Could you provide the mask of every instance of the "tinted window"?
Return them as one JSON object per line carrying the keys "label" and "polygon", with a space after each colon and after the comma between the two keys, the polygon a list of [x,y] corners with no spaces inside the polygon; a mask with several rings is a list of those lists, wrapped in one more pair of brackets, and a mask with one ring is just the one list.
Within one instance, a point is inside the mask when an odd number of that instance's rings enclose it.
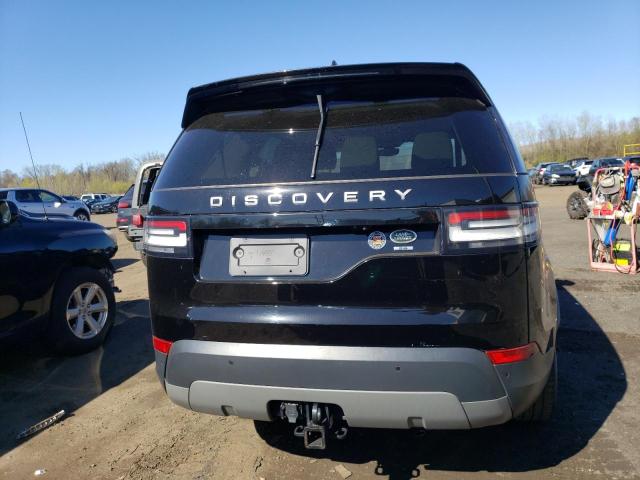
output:
{"label": "tinted window", "polygon": [[571,173],[573,172],[571,168],[569,166],[565,165],[551,165],[549,168],[550,172],[567,172]]}
{"label": "tinted window", "polygon": [[41,203],[39,192],[35,190],[16,190],[15,195],[16,201],[23,203]]}
{"label": "tinted window", "polygon": [[[513,168],[492,116],[479,101],[461,98],[436,98],[375,102],[328,102],[326,126],[317,167],[316,180],[333,180],[365,178],[404,177],[455,174],[512,172]],[[202,117],[184,131],[166,161],[158,181],[158,188],[186,186],[309,181],[319,118],[318,105],[303,105],[298,107],[250,111],[214,113]]]}
{"label": "tinted window", "polygon": [[9,192],[5,191],[0,191],[0,200],[6,200],[7,198],[7,193]]}
{"label": "tinted window", "polygon": [[134,185],[131,185],[129,188],[122,197],[121,200],[131,201],[133,196]]}

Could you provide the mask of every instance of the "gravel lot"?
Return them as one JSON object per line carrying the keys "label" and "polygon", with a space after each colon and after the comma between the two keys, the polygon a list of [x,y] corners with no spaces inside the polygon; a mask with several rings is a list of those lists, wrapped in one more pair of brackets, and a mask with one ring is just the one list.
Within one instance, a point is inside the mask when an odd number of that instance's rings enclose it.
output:
{"label": "gravel lot", "polygon": [[[49,357],[36,341],[25,340],[3,352],[0,368],[0,478],[33,478],[35,469],[47,469],[44,478],[76,479],[175,478],[257,479],[296,478],[329,479],[382,477],[391,479],[418,478],[513,478],[640,478],[640,391],[636,380],[640,373],[640,311],[638,307],[639,277],[588,271],[585,222],[568,220],[563,203],[574,187],[540,187],[537,192],[540,201],[545,245],[555,270],[563,318],[559,339],[560,392],[553,423],[531,429],[515,424],[466,432],[417,432],[377,430],[351,431],[348,439],[328,451],[312,453],[301,448],[299,439],[272,437],[265,441],[255,433],[253,422],[232,417],[215,417],[193,413],[171,404],[160,387],[152,365],[145,269],[128,242],[120,233],[116,281],[122,292],[117,294],[119,312],[110,338],[101,350],[73,358]],[[16,433],[63,408],[70,414],[61,422],[22,443],[15,440]],[[112,228],[115,215],[95,215],[94,220]]]}

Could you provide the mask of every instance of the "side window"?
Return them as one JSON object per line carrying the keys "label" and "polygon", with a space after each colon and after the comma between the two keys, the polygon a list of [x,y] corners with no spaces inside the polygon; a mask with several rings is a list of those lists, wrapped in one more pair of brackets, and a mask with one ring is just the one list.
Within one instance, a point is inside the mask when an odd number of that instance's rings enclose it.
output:
{"label": "side window", "polygon": [[40,194],[41,201],[45,203],[50,203],[61,202],[61,198],[55,195],[50,192],[45,191],[41,191]]}
{"label": "side window", "polygon": [[160,167],[150,167],[143,174],[139,197],[139,207],[147,204],[149,200],[150,194],[156,179],[160,171]]}
{"label": "side window", "polygon": [[40,197],[37,191],[33,190],[15,190],[15,197],[17,202],[24,203],[41,203]]}
{"label": "side window", "polygon": [[7,198],[7,193],[9,192],[5,191],[0,191],[0,200],[6,200]]}

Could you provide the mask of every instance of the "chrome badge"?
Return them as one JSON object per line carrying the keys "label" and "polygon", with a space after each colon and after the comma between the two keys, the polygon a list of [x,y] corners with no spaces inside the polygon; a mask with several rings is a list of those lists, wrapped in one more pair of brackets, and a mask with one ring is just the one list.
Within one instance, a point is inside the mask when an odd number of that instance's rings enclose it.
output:
{"label": "chrome badge", "polygon": [[392,232],[389,236],[390,240],[394,243],[399,244],[406,244],[414,242],[417,238],[416,232],[406,229],[399,229],[401,230],[396,230]]}
{"label": "chrome badge", "polygon": [[382,249],[386,244],[386,237],[384,233],[379,231],[373,231],[368,237],[368,244],[372,249],[377,250]]}

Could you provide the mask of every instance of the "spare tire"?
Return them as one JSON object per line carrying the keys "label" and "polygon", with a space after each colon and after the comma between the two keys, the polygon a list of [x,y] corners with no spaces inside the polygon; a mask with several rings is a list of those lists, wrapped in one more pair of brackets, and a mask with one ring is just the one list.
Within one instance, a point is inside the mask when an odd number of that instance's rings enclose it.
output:
{"label": "spare tire", "polygon": [[566,204],[567,213],[571,219],[585,219],[588,215],[588,207],[585,201],[586,195],[583,191],[574,191],[568,198]]}

